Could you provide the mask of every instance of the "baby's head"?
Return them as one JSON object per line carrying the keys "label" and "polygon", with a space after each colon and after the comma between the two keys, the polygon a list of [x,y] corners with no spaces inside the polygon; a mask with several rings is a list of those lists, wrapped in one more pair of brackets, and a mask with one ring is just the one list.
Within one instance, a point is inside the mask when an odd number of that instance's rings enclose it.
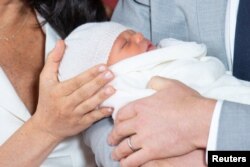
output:
{"label": "baby's head", "polygon": [[[89,23],[81,26],[74,30],[65,41],[67,45],[71,51],[76,52],[82,56],[80,57],[86,58],[86,61],[90,61],[89,64],[93,65],[101,63],[107,63],[108,65],[112,65],[124,59],[146,52],[155,48],[155,46],[147,39],[140,33],[135,32],[129,28],[117,23],[111,22],[103,22],[101,23]],[[78,51],[74,51],[71,49],[72,47]]]}
{"label": "baby's head", "polygon": [[147,52],[156,48],[153,44],[140,33],[138,32],[136,32],[130,29],[129,29],[120,33],[114,41],[111,49],[109,53],[109,55],[107,63],[108,65],[112,65],[120,61],[133,56],[139,55],[139,54]]}

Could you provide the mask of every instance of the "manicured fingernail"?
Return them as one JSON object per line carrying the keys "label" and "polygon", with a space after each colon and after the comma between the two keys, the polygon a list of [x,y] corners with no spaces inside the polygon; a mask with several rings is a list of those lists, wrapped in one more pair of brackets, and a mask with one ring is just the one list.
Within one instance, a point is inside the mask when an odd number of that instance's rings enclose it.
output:
{"label": "manicured fingernail", "polygon": [[106,89],[105,87],[105,93],[108,95],[112,94],[116,91],[111,87],[107,87]]}
{"label": "manicured fingernail", "polygon": [[113,76],[113,74],[109,71],[105,73],[104,77],[107,79],[111,79]]}
{"label": "manicured fingernail", "polygon": [[100,71],[98,72],[102,72],[106,70],[106,66],[102,65],[101,65],[98,70]]}

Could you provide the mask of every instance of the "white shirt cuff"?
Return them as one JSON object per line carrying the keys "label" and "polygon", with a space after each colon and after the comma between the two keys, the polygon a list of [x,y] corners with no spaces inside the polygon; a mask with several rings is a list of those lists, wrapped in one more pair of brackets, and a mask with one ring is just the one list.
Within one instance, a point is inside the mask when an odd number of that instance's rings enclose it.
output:
{"label": "white shirt cuff", "polygon": [[216,150],[217,146],[217,137],[218,133],[219,121],[221,110],[223,104],[223,100],[218,100],[216,104],[212,118],[209,134],[207,146],[206,153],[206,163],[207,161],[208,155],[208,151],[212,151]]}

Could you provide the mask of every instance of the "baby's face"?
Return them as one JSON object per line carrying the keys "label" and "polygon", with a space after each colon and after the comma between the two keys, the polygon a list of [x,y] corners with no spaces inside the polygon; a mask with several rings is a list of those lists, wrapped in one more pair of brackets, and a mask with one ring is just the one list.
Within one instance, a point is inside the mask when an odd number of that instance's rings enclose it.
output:
{"label": "baby's face", "polygon": [[124,59],[137,55],[142,53],[147,52],[156,48],[152,43],[141,34],[131,30],[127,30],[127,31],[122,32],[115,41],[112,48],[109,56],[108,65],[112,65]]}

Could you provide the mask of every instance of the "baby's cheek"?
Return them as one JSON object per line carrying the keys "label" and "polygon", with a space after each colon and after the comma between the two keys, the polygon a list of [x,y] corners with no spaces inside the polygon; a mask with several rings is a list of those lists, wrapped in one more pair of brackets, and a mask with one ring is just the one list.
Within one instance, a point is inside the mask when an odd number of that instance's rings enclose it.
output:
{"label": "baby's cheek", "polygon": [[114,55],[113,57],[109,57],[107,64],[109,66],[110,66],[116,63],[117,61]]}

